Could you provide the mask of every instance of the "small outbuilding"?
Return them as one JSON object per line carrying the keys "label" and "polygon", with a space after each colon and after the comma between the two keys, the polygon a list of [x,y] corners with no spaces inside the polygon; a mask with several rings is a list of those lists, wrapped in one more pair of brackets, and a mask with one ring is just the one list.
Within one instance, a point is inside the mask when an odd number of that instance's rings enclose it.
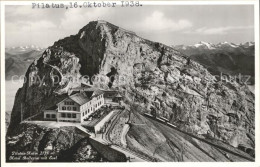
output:
{"label": "small outbuilding", "polygon": [[56,114],[57,116],[58,108],[55,104],[54,106],[48,108],[44,110],[44,120],[49,121],[56,121],[57,119]]}
{"label": "small outbuilding", "polygon": [[113,98],[113,102],[118,102],[118,103],[122,101],[123,99],[123,98],[119,93]]}

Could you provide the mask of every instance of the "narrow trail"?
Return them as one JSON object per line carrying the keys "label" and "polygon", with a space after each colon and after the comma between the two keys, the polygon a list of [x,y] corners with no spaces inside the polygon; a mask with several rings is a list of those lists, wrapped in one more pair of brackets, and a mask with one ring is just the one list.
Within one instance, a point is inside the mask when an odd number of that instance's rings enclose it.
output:
{"label": "narrow trail", "polygon": [[42,63],[54,69],[60,74],[61,78],[61,81],[63,79],[63,75],[60,70],[59,70],[57,66],[55,66],[48,64],[44,62]]}

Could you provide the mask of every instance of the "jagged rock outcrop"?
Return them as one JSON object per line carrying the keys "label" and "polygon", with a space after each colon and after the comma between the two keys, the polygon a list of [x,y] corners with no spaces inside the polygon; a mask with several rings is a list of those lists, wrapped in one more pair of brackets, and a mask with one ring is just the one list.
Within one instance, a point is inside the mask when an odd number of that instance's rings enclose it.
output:
{"label": "jagged rock outcrop", "polygon": [[89,162],[93,161],[96,162],[107,161],[95,148],[90,142],[84,133],[81,133],[77,128],[73,127],[51,128],[29,123],[22,123],[16,132],[16,136],[8,137],[6,141],[7,150],[6,151],[7,162],[73,162]]}
{"label": "jagged rock outcrop", "polygon": [[[44,52],[42,56],[31,65],[26,74],[27,77],[34,76],[40,76],[40,78],[45,78],[41,85],[39,82],[26,82],[21,89],[18,90],[12,114],[7,136],[14,134],[14,129],[18,127],[21,118],[20,117],[21,105],[24,112],[24,118],[39,112],[44,108],[55,104],[60,96],[70,88],[75,86],[79,83],[73,81],[74,77],[85,78],[95,76],[95,80],[84,80],[104,88],[110,87],[117,88],[129,99],[141,106],[147,111],[156,111],[156,115],[165,117],[182,129],[197,135],[214,138],[228,143],[236,147],[241,144],[254,148],[254,129],[255,121],[254,94],[250,92],[247,86],[235,82],[222,82],[201,65],[187,58],[179,52],[168,46],[141,38],[133,33],[106,22],[91,22],[80,30],[78,34],[63,39],[56,42]],[[56,75],[63,79],[57,83],[55,79]]]}

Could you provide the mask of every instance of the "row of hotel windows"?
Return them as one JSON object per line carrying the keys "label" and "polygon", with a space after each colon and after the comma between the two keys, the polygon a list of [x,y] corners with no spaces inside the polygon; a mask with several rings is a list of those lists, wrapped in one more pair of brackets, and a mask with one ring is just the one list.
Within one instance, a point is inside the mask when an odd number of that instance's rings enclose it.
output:
{"label": "row of hotel windows", "polygon": [[90,112],[90,110],[91,112],[93,108],[91,106],[91,109],[89,109],[83,112],[82,115],[83,116]]}
{"label": "row of hotel windows", "polygon": [[[87,108],[88,104],[87,103],[83,105],[83,110]],[[91,101],[90,100],[89,105],[91,105]]]}
{"label": "row of hotel windows", "polygon": [[76,114],[70,113],[61,113],[61,117],[64,118],[76,118]]}
{"label": "row of hotel windows", "polygon": [[64,104],[67,105],[74,105],[74,102],[66,102],[65,100]]}
{"label": "row of hotel windows", "polygon": [[[62,110],[73,111],[77,111],[77,109],[78,108],[74,107],[66,106],[68,107],[62,106]],[[101,100],[100,102],[97,102],[99,103],[94,106],[97,107],[101,105],[102,104]],[[64,104],[69,103],[72,105],[71,103],[75,103],[73,102],[64,102],[66,103]],[[84,109],[87,107],[84,105],[83,108]],[[92,112],[92,108],[91,106],[91,110]],[[90,103],[91,105],[91,102]]]}
{"label": "row of hotel windows", "polygon": [[[82,113],[82,116],[87,115],[85,114],[89,113],[89,109],[85,111]],[[92,111],[92,106],[91,109],[90,111]]]}
{"label": "row of hotel windows", "polygon": [[103,97],[103,94],[97,97],[98,100]]}
{"label": "row of hotel windows", "polygon": [[[82,109],[84,110],[89,106],[87,104],[84,104]],[[90,100],[89,105],[91,105],[91,101]],[[101,101],[99,104],[98,102],[98,105],[101,105]],[[97,107],[97,105],[97,104],[93,106],[96,107]]]}
{"label": "row of hotel windows", "polygon": [[75,107],[68,107],[62,106],[62,110],[73,111],[77,111],[77,108]]}
{"label": "row of hotel windows", "polygon": [[49,118],[56,119],[56,114],[46,114],[46,118]]}
{"label": "row of hotel windows", "polygon": [[98,106],[99,106],[103,103],[101,102],[102,101],[98,102]]}
{"label": "row of hotel windows", "polygon": [[[91,109],[89,109],[82,113],[82,117],[83,116],[90,112],[91,110],[92,112],[92,106]],[[95,105],[96,108],[102,104],[101,100],[100,102],[97,102],[99,103]]]}

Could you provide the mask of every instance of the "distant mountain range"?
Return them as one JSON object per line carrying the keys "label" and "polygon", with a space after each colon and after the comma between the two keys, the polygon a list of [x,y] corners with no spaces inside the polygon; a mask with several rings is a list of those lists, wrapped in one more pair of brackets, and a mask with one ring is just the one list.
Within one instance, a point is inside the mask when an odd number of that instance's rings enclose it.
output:
{"label": "distant mountain range", "polygon": [[247,42],[243,44],[236,44],[227,42],[223,42],[216,44],[200,41],[199,43],[192,45],[176,45],[172,46],[173,48],[178,50],[189,56],[192,55],[202,53],[214,53],[222,51],[231,52],[237,52],[242,53],[249,56],[254,56],[254,49],[255,43],[253,42]]}
{"label": "distant mountain range", "polygon": [[255,42],[247,42],[243,44],[237,44],[226,42],[215,44],[210,43],[202,41],[198,43],[193,45],[176,45],[171,47],[188,56],[193,60],[198,62],[206,67],[212,73],[217,75],[221,73],[232,75],[239,75],[237,74],[246,75],[250,75],[251,77],[250,81],[254,84],[254,73],[255,65],[254,67],[255,59]]}
{"label": "distant mountain range", "polygon": [[5,64],[6,80],[8,80],[12,79],[12,76],[16,75],[18,76],[25,75],[25,73],[29,66],[35,59],[35,58],[40,57],[44,50],[44,48],[37,47],[37,46],[32,45],[30,46],[11,47],[5,49]]}
{"label": "distant mountain range", "polygon": [[5,52],[12,54],[12,55],[26,53],[32,51],[44,51],[45,49],[45,48],[34,45],[29,45],[31,46],[23,46],[9,47],[5,48]]}

